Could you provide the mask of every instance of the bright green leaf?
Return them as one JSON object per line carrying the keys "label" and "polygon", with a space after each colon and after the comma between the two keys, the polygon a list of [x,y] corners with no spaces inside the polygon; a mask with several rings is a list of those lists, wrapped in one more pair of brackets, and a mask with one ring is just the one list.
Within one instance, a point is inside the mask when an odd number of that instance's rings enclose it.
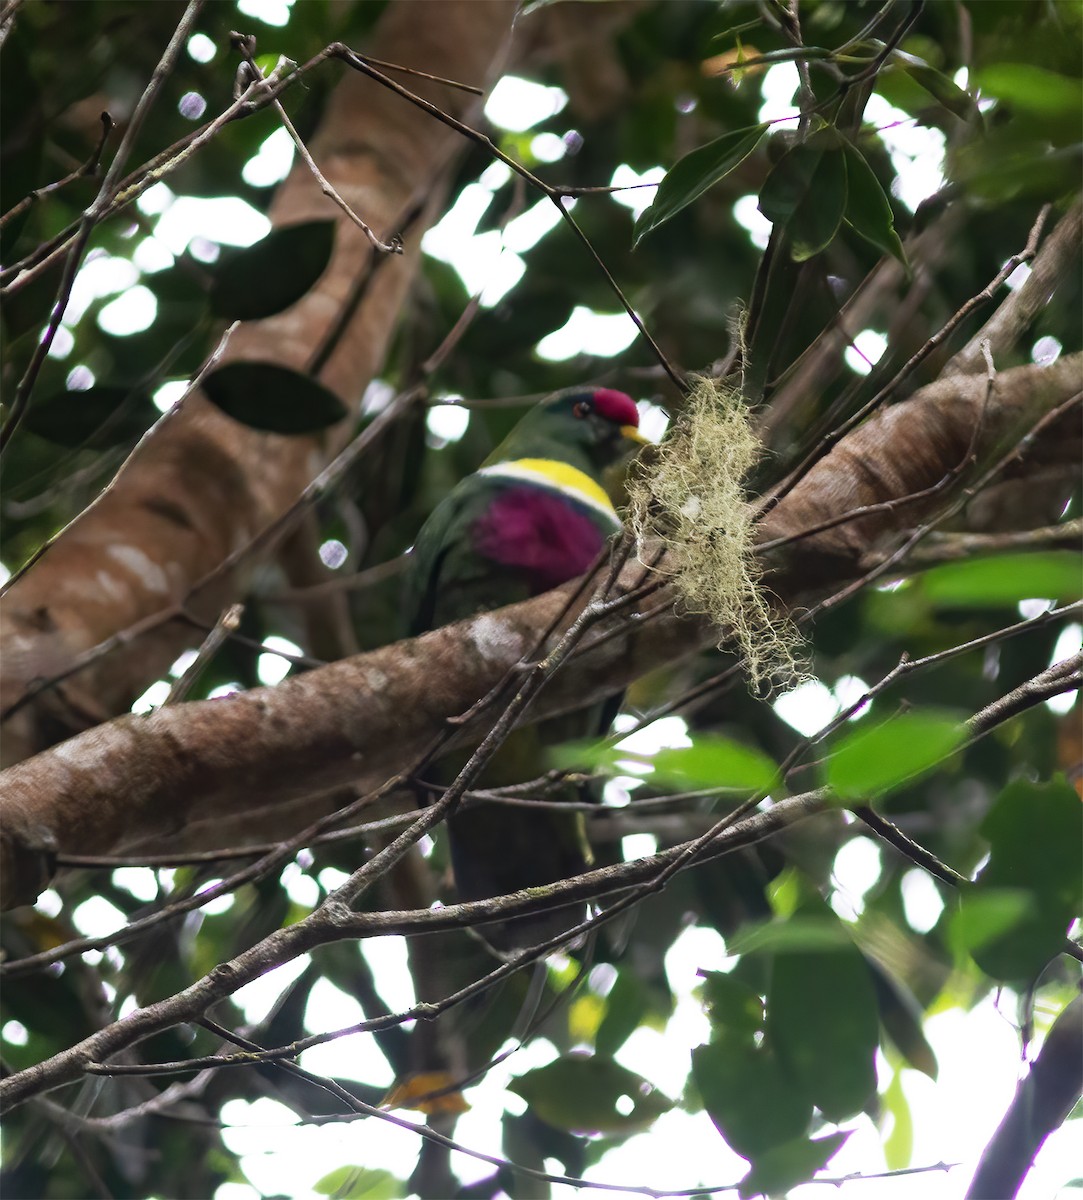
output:
{"label": "bright green leaf", "polygon": [[922,593],[939,606],[980,606],[1001,607],[1032,598],[1048,598],[1067,602],[1083,597],[1083,557],[1073,551],[1050,551],[979,558],[943,564],[926,572],[919,581]]}
{"label": "bright green leaf", "polygon": [[833,1158],[851,1136],[851,1132],[839,1131],[814,1140],[801,1138],[777,1147],[755,1157],[752,1168],[739,1185],[738,1194],[741,1200],[749,1200],[757,1196],[782,1196],[798,1185],[809,1180]]}
{"label": "bright green leaf", "polygon": [[280,365],[264,362],[239,361],[228,364],[211,373],[204,381],[203,387],[208,397],[225,413],[241,423],[260,431],[289,435],[312,434],[336,423],[348,414],[335,395],[311,378]]}
{"label": "bright green leaf", "polygon": [[859,150],[848,142],[844,149],[847,164],[848,190],[845,217],[847,224],[860,236],[884,252],[898,259],[904,266],[908,266],[902,243],[894,227],[894,216],[888,199],[875,174]]}
{"label": "bright green leaf", "polygon": [[1083,103],[1083,81],[1058,74],[1030,63],[1002,63],[992,63],[977,73],[976,83],[982,93],[1039,116],[1048,118],[1062,116],[1077,119]]}
{"label": "bright green leaf", "polygon": [[694,1081],[712,1122],[729,1145],[742,1156],[753,1157],[805,1134],[812,1115],[812,1103],[793,1082],[769,1047],[756,1047],[743,1038],[722,1037],[692,1051],[692,1070]]}
{"label": "bright green leaf", "polygon": [[642,213],[636,223],[634,237],[636,245],[647,234],[667,221],[730,173],[756,148],[767,129],[767,125],[761,124],[730,132],[690,153],[678,161],[660,183],[653,204]]}
{"label": "bright green leaf", "polygon": [[827,782],[843,800],[865,799],[886,793],[934,767],[959,747],[965,737],[965,727],[954,715],[932,710],[918,710],[884,720],[866,720],[836,740],[826,765]]}
{"label": "bright green leaf", "polygon": [[816,916],[805,915],[748,927],[729,940],[727,946],[728,952],[735,955],[757,953],[781,954],[793,952],[824,951],[853,945],[852,940],[842,924],[825,921]]}
{"label": "bright green leaf", "polygon": [[565,743],[552,749],[549,757],[554,766],[564,769],[585,769],[611,774],[628,773],[629,765],[653,771],[648,777],[653,785],[673,789],[709,788],[730,789],[741,792],[767,791],[777,782],[778,772],[775,763],[760,751],[719,735],[697,735],[692,746],[664,748],[650,755],[621,749],[604,743]]}
{"label": "bright green leaf", "polygon": [[406,1193],[408,1186],[385,1169],[370,1169],[358,1166],[344,1165],[329,1172],[312,1186],[312,1190],[322,1195],[332,1196],[337,1200],[395,1200]]}
{"label": "bright green leaf", "polygon": [[1025,890],[1001,888],[969,892],[962,897],[958,909],[950,920],[951,939],[956,948],[973,954],[1017,928],[1035,913],[1035,905],[1032,897]]}
{"label": "bright green leaf", "polygon": [[582,1134],[635,1132],[646,1128],[672,1107],[672,1102],[644,1079],[610,1059],[599,1056],[574,1055],[564,1057],[518,1078],[509,1085],[511,1090],[523,1097],[542,1120],[559,1129]]}
{"label": "bright green leaf", "polygon": [[670,747],[658,751],[650,760],[654,768],[652,782],[658,785],[680,788],[728,788],[740,791],[767,791],[778,781],[777,765],[763,752],[723,736],[696,734],[691,747]]}
{"label": "bright green leaf", "polygon": [[914,1137],[913,1116],[908,1098],[902,1084],[902,1069],[893,1071],[891,1081],[880,1097],[881,1110],[891,1117],[891,1129],[881,1141],[886,1164],[889,1170],[896,1170],[907,1167],[912,1160]]}
{"label": "bright green leaf", "polygon": [[216,267],[210,297],[211,310],[217,316],[230,320],[249,320],[267,317],[288,308],[308,292],[326,269],[333,248],[336,224],[333,220],[318,220],[273,229],[261,240],[248,247],[226,255]]}

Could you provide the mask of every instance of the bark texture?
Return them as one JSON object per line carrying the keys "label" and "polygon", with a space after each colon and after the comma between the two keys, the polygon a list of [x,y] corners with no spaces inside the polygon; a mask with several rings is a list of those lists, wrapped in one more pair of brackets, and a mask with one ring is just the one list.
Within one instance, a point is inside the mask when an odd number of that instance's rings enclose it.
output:
{"label": "bark texture", "polygon": [[[193,849],[236,844],[243,825],[250,840],[262,840],[276,811],[296,814],[296,830],[320,811],[312,798],[346,785],[369,789],[409,766],[453,718],[498,684],[566,607],[567,588],[310,672],[275,687],[158,710],[148,717],[125,716],[99,726],[5,771],[0,807],[5,905],[31,902],[50,875],[50,851],[101,855],[139,848]],[[1071,356],[1049,368],[1021,367],[998,376],[989,395],[984,376],[941,380],[860,426],[819,462],[761,523],[764,540],[793,535],[858,507],[906,497],[952,473],[972,449],[986,461],[1080,391],[1083,356]],[[703,622],[679,617],[671,609],[641,624],[623,618],[618,635],[584,647],[544,690],[529,715],[533,719],[583,706],[612,693],[645,672],[702,648],[719,636]],[[795,606],[824,590],[861,576],[863,558],[945,500],[943,493],[922,505],[909,505],[849,522],[772,552],[772,587],[785,605]],[[1044,429],[1022,461],[1075,452],[1079,407]],[[476,740],[494,716],[485,712],[458,731],[458,741]],[[621,583],[631,587],[643,573],[635,564],[626,567]],[[643,607],[658,609],[656,594]]]}
{"label": "bark texture", "polygon": [[[244,582],[226,578],[188,600],[194,584],[286,509],[341,445],[348,421],[325,437],[290,437],[262,434],[236,423],[196,393],[145,438],[101,497],[69,526],[8,593],[0,607],[1,705],[6,708],[31,680],[59,672],[74,656],[165,608],[187,600],[193,610],[212,620]],[[460,135],[362,75],[334,63],[322,68],[344,72],[310,148],[323,173],[355,211],[383,237],[395,232],[412,204],[428,202],[429,220],[439,205],[447,166],[464,143]],[[351,293],[373,268],[373,251],[366,237],[323,194],[307,167],[298,161],[275,197],[270,216],[276,226],[332,217],[338,224],[333,260],[313,290],[283,314],[241,326],[229,343],[222,360],[266,360],[302,371],[340,317]],[[377,57],[480,85],[494,82],[502,62],[516,6],[513,0],[413,0],[388,7],[367,49]],[[19,713],[4,729],[4,762],[12,762],[124,709],[198,635],[188,623],[170,622],[146,634]],[[416,272],[423,219],[415,224],[404,255],[382,261],[318,377],[353,411],[382,360],[405,295]],[[480,102],[475,96],[411,77],[410,88],[464,120]]]}

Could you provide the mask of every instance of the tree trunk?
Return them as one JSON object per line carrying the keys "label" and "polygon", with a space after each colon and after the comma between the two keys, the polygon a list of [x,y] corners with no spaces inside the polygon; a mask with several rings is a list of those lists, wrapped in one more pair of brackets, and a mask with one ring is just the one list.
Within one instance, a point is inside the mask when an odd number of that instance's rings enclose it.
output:
{"label": "tree trunk", "polygon": [[[211,621],[243,588],[247,568],[191,596],[199,581],[289,507],[349,435],[349,419],[325,436],[291,437],[262,434],[229,419],[197,392],[151,430],[97,501],[70,524],[10,589],[0,609],[0,703],[5,710],[30,681],[59,673],[80,653],[180,602]],[[320,69],[343,71],[310,149],[323,173],[349,204],[383,238],[396,233],[410,209],[420,203],[425,210],[408,231],[404,255],[375,258],[368,240],[324,194],[306,165],[298,160],[274,199],[270,215],[275,226],[333,217],[338,227],[332,261],[314,289],[284,313],[240,326],[230,340],[221,361],[262,360],[304,371],[363,280],[366,290],[318,376],[353,412],[384,356],[403,301],[418,268],[420,234],[439,209],[449,164],[465,143],[458,133],[354,70],[329,62]],[[173,620],[144,633],[42,697],[4,725],[3,756],[8,764],[125,709],[199,635],[190,624]],[[369,47],[373,56],[477,85],[491,84],[500,71],[516,6],[514,0],[415,0],[388,6]],[[478,97],[410,76],[410,88],[458,118],[470,117]]]}

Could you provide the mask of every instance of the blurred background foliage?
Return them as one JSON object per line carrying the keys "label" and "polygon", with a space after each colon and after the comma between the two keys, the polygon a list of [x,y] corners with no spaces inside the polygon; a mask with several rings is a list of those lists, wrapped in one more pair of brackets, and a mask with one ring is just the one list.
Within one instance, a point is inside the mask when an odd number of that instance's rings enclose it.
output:
{"label": "blurred background foliage", "polygon": [[[853,855],[861,830],[838,814],[750,852],[694,868],[642,904],[623,945],[600,938],[589,959],[555,960],[544,983],[540,1040],[562,1057],[519,1072],[502,1126],[503,1152],[520,1164],[577,1175],[673,1108],[707,1112],[732,1149],[755,1164],[745,1191],[782,1193],[828,1160],[858,1112],[884,1132],[887,1167],[908,1166],[906,1071],[937,1072],[922,1026],[928,1012],[972,1007],[1006,984],[1000,1007],[1026,1037],[1045,1028],[1073,990],[1076,963],[981,954],[1025,917],[975,903],[965,921],[948,886],[914,883],[915,867],[886,848]],[[774,478],[817,437],[823,414],[866,399],[1023,245],[1042,203],[1060,213],[1079,188],[1080,11],[1077,4],[1026,0],[885,5],[810,0],[800,5],[804,45],[832,50],[907,24],[898,48],[921,65],[892,60],[868,83],[866,119],[849,133],[889,200],[896,230],[916,262],[862,314],[884,351],[874,365],[838,352],[769,432],[766,474]],[[147,248],[169,208],[141,203],[96,229],[84,273],[111,262],[114,283],[74,306],[4,471],[0,557],[13,570],[88,504],[175,390],[204,360],[229,314],[211,308],[232,253],[205,229],[175,253]],[[336,574],[361,572],[402,555],[436,501],[494,447],[533,398],[589,379],[676,412],[680,403],[641,340],[617,352],[541,357],[537,346],[581,309],[618,313],[610,286],[562,223],[521,248],[522,277],[479,313],[430,382],[433,406],[416,405],[317,513],[325,553]],[[770,3],[635,3],[585,58],[527,57],[512,74],[566,94],[567,102],[526,130],[486,126],[501,147],[552,183],[576,189],[660,176],[685,155],[734,130],[757,126],[769,89],[784,89],[793,65],[723,69],[790,48]],[[719,743],[775,764],[900,660],[934,654],[1079,596],[1079,556],[1050,556],[1045,576],[1025,554],[961,565],[938,587],[932,577],[869,590],[816,621],[802,702],[763,703],[737,682],[712,691],[654,730],[685,756],[636,784],[615,762],[613,795],[660,796],[717,783]],[[1032,900],[1025,919],[1063,929],[1072,911],[1074,799],[1065,778],[1080,762],[1079,707],[1039,705],[912,781],[905,762],[880,806],[905,832],[967,876],[989,861]],[[136,101],[181,13],[177,3],[26,2],[2,48],[0,189],[4,213],[92,158],[104,110],[121,122]],[[727,356],[762,273],[754,200],[795,136],[780,127],[713,187],[633,246],[635,192],[581,196],[574,216],[660,345],[683,368],[704,371]],[[360,859],[355,841],[314,848],[281,873],[143,938],[6,985],[3,996],[3,1062],[11,1071],[41,1060],[133,1007],[163,998],[309,908]],[[9,1118],[5,1151],[7,1196],[213,1196],[221,1184],[245,1182],[236,1145],[217,1128],[225,1103],[271,1096],[300,1115],[338,1111],[312,1082],[264,1067],[213,1074],[163,1118],[149,1115],[107,1134],[28,1105]],[[302,0],[275,26],[220,2],[203,9],[200,53],[188,53],[144,126],[130,162],[145,163],[231,100],[230,29],[257,32],[259,54],[303,61],[334,39],[361,46],[384,4]],[[785,267],[767,295],[758,363],[765,411],[881,253],[844,226],[819,255]],[[70,872],[42,904],[7,921],[3,949],[14,958],[137,916],[222,874],[208,866]],[[911,676],[874,707],[877,719],[904,703],[956,720],[1024,682],[1078,645],[1078,623],[1065,618]],[[387,960],[365,945],[324,947],[273,1003],[218,1006],[217,1020],[276,1045],[328,1026],[317,987],[356,999],[368,1017],[389,1009]],[[357,418],[363,426],[416,371],[462,314],[471,294],[455,266],[429,252],[391,351]],[[277,127],[270,111],[232,124],[167,180],[173,199],[237,197],[251,207],[252,242],[274,189],[245,171]],[[240,631],[204,672],[191,698],[268,681],[267,638],[306,650],[298,607],[273,599],[283,581],[272,566],[261,571]],[[714,794],[631,816],[608,807],[591,825],[603,855],[668,846],[703,831],[729,801]],[[474,146],[464,153],[447,196],[450,213],[484,209],[460,236],[492,235],[541,201]],[[645,1090],[614,1057],[640,1028],[671,1036],[690,1002],[710,1019],[679,1094]],[[2,227],[5,268],[79,219],[98,182],[82,177],[24,206]],[[472,1003],[460,1028],[466,1063],[478,1070],[514,1030],[530,981],[520,975]],[[20,378],[56,294],[56,270],[3,301],[4,391]],[[1079,349],[1080,272],[1065,281],[1001,369]],[[733,663],[713,652],[638,680],[625,699],[626,728]],[[400,637],[398,578],[348,592],[360,645],[377,646]],[[310,1162],[311,1185],[338,1196],[404,1195],[412,1164],[395,1171]],[[77,1116],[105,1116],[150,1098],[148,1080],[94,1080],[54,1099]],[[395,1027],[375,1039],[387,1062],[372,1075],[336,1075],[350,1093],[375,1104],[409,1062],[408,1034]],[[691,929],[716,931],[695,1001],[675,993],[666,954]],[[284,99],[302,134],[311,134],[338,69],[327,64]],[[542,1196],[548,1185],[477,1163],[462,1196]],[[182,1028],[140,1047],[147,1059],[174,1060],[214,1049],[207,1031]],[[942,179],[904,153],[888,137],[895,125],[942,147]],[[118,293],[137,288],[151,320],[127,333],[101,315]],[[932,380],[977,325],[974,319],[909,378],[907,390]],[[486,970],[484,956],[463,933],[449,936],[464,980]],[[786,779],[794,792],[821,782],[821,765],[808,761]],[[997,860],[1023,842],[1034,847],[1031,868]],[[812,62],[811,81],[818,102],[837,84]],[[427,862],[440,877],[445,853],[438,839]],[[1060,519],[1080,516],[1079,491]],[[100,410],[78,400],[90,383]],[[872,1055],[882,1039],[878,1092]]]}

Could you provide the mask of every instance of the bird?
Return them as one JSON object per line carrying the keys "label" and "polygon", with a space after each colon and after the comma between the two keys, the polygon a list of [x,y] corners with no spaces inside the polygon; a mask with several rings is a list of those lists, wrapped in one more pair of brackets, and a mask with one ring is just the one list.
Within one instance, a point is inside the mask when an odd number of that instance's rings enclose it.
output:
{"label": "bird", "polygon": [[[640,432],[638,408],[629,394],[609,388],[576,388],[558,393],[534,406],[474,473],[463,478],[432,512],[415,539],[406,602],[411,636],[537,595],[585,574],[622,523],[602,483],[603,474],[647,441]],[[581,813],[488,803],[457,811],[447,821],[452,870],[460,900],[479,900],[564,879],[588,869],[591,861]],[[546,745],[604,732],[600,705],[589,711],[550,719],[512,733],[474,787],[497,787],[541,776],[547,767]],[[583,918],[574,907],[484,925],[475,933],[501,958],[562,933]]]}

